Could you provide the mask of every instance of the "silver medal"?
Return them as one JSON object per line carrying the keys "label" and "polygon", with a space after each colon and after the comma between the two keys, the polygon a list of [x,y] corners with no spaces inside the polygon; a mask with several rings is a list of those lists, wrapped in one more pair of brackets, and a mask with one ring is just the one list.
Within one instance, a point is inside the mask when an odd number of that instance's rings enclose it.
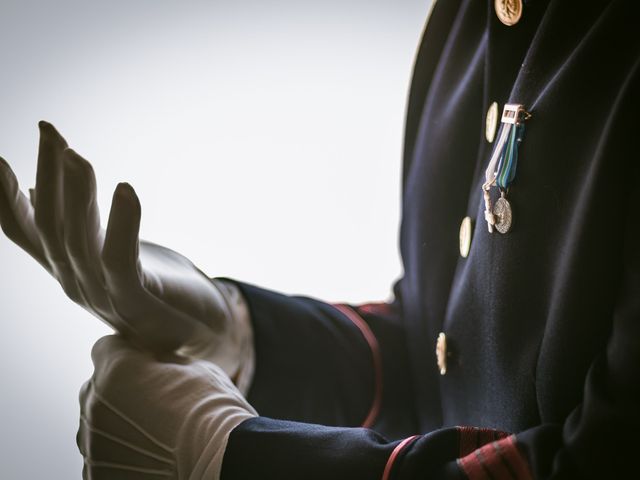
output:
{"label": "silver medal", "polygon": [[510,204],[503,194],[496,202],[493,208],[493,213],[495,220],[495,227],[499,233],[504,234],[508,232],[511,228],[512,224],[512,209]]}

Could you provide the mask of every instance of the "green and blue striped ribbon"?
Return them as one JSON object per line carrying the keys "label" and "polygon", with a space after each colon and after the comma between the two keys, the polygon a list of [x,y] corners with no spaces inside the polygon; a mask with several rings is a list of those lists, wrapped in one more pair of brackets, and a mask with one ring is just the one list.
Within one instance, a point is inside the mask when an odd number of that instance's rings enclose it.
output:
{"label": "green and blue striped ribbon", "polygon": [[524,122],[508,125],[510,129],[508,140],[506,141],[500,154],[498,165],[496,172],[496,184],[502,191],[506,191],[515,178],[518,158],[518,148],[524,136]]}

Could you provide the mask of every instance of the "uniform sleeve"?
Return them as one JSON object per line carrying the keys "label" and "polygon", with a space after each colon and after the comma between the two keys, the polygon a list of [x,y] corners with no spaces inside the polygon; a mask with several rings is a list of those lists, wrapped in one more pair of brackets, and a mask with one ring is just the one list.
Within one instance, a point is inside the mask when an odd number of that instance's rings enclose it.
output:
{"label": "uniform sleeve", "polygon": [[354,306],[329,303],[307,297],[285,295],[245,283],[235,282],[242,292],[248,304],[252,323],[255,352],[255,371],[247,398],[261,415],[273,418],[337,426],[374,427],[393,437],[400,436],[413,427],[411,397],[408,364],[399,302]]}
{"label": "uniform sleeve", "polygon": [[[456,467],[448,474],[444,470],[443,460],[448,459],[455,462],[455,455],[459,434],[457,429],[442,430],[423,436],[412,436],[404,440],[391,442],[371,429],[330,427],[257,417],[244,422],[231,433],[224,458],[221,476],[222,480],[235,480],[250,478],[289,480],[304,478],[308,480],[330,479],[335,480],[388,480],[392,478],[464,478]],[[396,464],[403,462],[403,477],[398,477]],[[420,455],[416,458],[412,452],[420,450]]]}
{"label": "uniform sleeve", "polygon": [[307,297],[288,296],[248,284],[233,281],[243,293],[249,307],[254,333],[256,367],[248,398],[261,416],[244,422],[231,433],[225,454],[221,479],[228,480],[251,478],[276,479],[372,479],[411,478],[428,473],[432,478],[464,478],[456,461],[460,455],[488,440],[506,437],[500,431],[456,428],[445,429],[426,435],[412,435],[417,429],[402,317],[400,289],[396,288],[396,300],[391,303],[373,303],[358,305],[331,304]]}
{"label": "uniform sleeve", "polygon": [[400,289],[396,287],[396,300],[392,303],[372,303],[354,306],[329,304],[312,298],[285,295],[236,281],[249,306],[254,332],[256,368],[248,398],[261,416],[242,422],[230,435],[224,458],[221,480],[236,480],[250,478],[275,479],[379,479],[427,477],[453,479],[464,478],[457,459],[488,441],[508,437],[501,432],[471,428],[451,428],[414,436],[417,429],[402,318]]}

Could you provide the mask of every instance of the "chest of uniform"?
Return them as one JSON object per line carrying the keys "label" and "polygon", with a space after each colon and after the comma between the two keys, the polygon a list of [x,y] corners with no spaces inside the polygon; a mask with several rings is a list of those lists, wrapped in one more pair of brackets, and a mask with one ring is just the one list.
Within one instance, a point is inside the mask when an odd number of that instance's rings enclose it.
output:
{"label": "chest of uniform", "polygon": [[[423,282],[418,291],[430,292],[433,282],[447,282],[447,294],[428,298],[430,306],[422,319],[430,323],[430,332],[441,330],[447,335],[449,368],[442,378],[441,391],[447,405],[445,423],[467,422],[512,430],[539,421],[539,390],[549,389],[539,377],[540,350],[545,347],[544,378],[554,377],[559,384],[565,374],[567,390],[557,393],[572,399],[578,392],[588,361],[604,343],[612,297],[603,283],[616,281],[619,236],[609,230],[626,213],[616,205],[615,187],[625,181],[623,160],[599,156],[606,138],[611,109],[628,67],[623,59],[612,59],[603,48],[602,35],[613,48],[626,42],[623,35],[617,36],[601,24],[604,13],[594,10],[575,20],[577,24],[568,32],[561,11],[546,19],[542,9],[534,27],[511,32],[493,19],[459,14],[460,30],[470,34],[453,33],[426,97],[405,194],[404,252],[415,261],[405,267]],[[513,224],[508,234],[488,233],[481,187],[485,179],[485,170],[500,131],[500,112],[505,102],[522,103],[531,113],[520,147],[516,175],[506,194],[512,208]],[[578,331],[586,337],[581,347],[576,347],[571,335]],[[505,41],[511,34],[515,48],[511,51]],[[470,218],[461,235],[460,227],[464,217]],[[585,328],[585,315],[594,318]],[[473,23],[484,21],[484,30]],[[505,423],[504,411],[511,412]]]}

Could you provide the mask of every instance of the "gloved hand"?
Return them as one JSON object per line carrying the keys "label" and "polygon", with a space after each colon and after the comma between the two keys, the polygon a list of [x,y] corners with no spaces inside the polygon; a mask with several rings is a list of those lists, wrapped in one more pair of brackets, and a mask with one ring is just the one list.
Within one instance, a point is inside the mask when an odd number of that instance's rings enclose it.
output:
{"label": "gloved hand", "polygon": [[119,336],[107,336],[99,340],[93,348],[92,355],[95,368],[92,378],[84,385],[80,395],[81,419],[77,442],[84,459],[83,478],[92,480],[143,479],[161,478],[165,479],[218,480],[229,433],[243,421],[257,415],[223,371],[212,363],[198,360],[189,361],[179,357],[157,361],[151,353],[137,349]]}
{"label": "gloved hand", "polygon": [[243,389],[247,388],[253,366],[253,349],[248,311],[237,288],[230,282],[212,281],[183,256],[162,246],[138,240],[141,212],[140,203],[132,187],[127,184],[119,184],[115,191],[107,229],[102,229],[96,199],[96,181],[91,165],[68,147],[66,142],[53,126],[40,121],[40,139],[36,186],[30,201],[19,189],[16,178],[8,164],[0,158],[0,223],[7,236],[26,251],[56,278],[70,298],[104,321],[132,342],[158,352],[168,352],[180,349],[181,353],[216,362],[230,376],[236,378]]}

